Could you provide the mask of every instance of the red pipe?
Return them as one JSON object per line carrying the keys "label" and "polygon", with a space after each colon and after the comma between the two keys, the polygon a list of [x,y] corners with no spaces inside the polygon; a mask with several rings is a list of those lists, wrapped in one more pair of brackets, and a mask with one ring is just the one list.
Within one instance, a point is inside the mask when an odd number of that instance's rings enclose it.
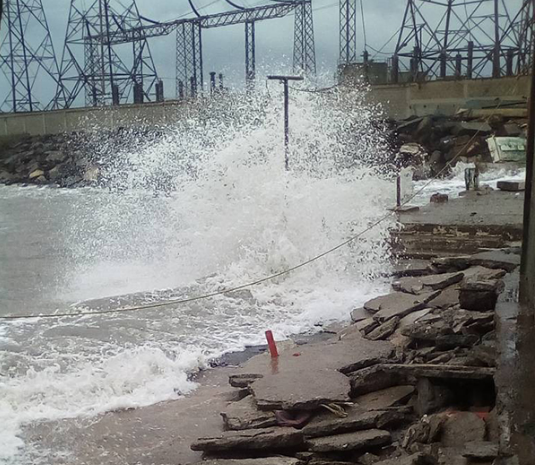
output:
{"label": "red pipe", "polygon": [[265,332],[265,333],[268,344],[269,349],[271,356],[271,358],[278,358],[279,354],[278,353],[277,347],[271,330],[269,330]]}

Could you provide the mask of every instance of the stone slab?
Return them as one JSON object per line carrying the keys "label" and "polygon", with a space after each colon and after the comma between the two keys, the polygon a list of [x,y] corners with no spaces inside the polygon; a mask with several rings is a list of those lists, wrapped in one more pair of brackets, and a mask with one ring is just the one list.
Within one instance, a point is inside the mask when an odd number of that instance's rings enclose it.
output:
{"label": "stone slab", "polygon": [[406,375],[400,371],[392,371],[385,369],[385,365],[377,365],[365,368],[350,374],[351,386],[353,396],[361,395],[395,386],[397,385],[406,384]]}
{"label": "stone slab", "polygon": [[517,181],[498,181],[497,185],[498,189],[499,189],[503,191],[513,192],[517,192],[524,191],[525,189],[525,182]]}
{"label": "stone slab", "polygon": [[397,291],[413,294],[421,294],[435,290],[440,290],[448,287],[461,281],[464,276],[460,271],[456,273],[446,273],[435,275],[430,275],[422,277],[408,277],[399,279],[392,284],[393,289]]}
{"label": "stone slab", "polygon": [[517,268],[520,264],[521,259],[520,255],[510,253],[506,253],[500,250],[501,251],[492,251],[482,252],[471,256],[469,260],[469,265],[477,265],[494,269],[502,269],[510,272]]}
{"label": "stone slab", "polygon": [[302,429],[302,433],[307,437],[311,438],[356,431],[376,428],[379,422],[383,424],[389,412],[369,411],[365,410],[357,406],[351,406],[346,409],[347,417],[343,418],[335,415],[332,412],[326,411],[319,414],[310,421],[309,424]]}
{"label": "stone slab", "polygon": [[354,402],[361,408],[368,410],[383,410],[398,405],[402,404],[411,397],[415,390],[414,386],[406,385],[404,386],[396,386],[362,395],[354,399]]}
{"label": "stone slab", "polygon": [[373,313],[374,317],[377,321],[384,321],[397,316],[401,318],[413,312],[424,308],[429,301],[439,295],[440,291],[421,294],[417,296],[400,292],[396,292],[383,296],[378,297],[364,304],[364,308]]}
{"label": "stone slab", "polygon": [[358,309],[354,309],[351,313],[351,318],[352,322],[357,323],[363,320],[365,320],[371,317],[371,313],[365,309],[363,308],[356,308]]}
{"label": "stone slab", "polygon": [[304,439],[302,433],[292,428],[282,428],[255,429],[237,432],[236,431],[224,432],[219,435],[214,437],[200,438],[191,445],[191,449],[195,451],[212,452],[217,452],[243,450],[266,450],[294,448],[300,448],[304,443]]}
{"label": "stone slab", "polygon": [[451,379],[488,379],[493,377],[496,369],[488,367],[475,367],[435,364],[384,364],[374,367],[376,372],[391,372],[406,376],[434,378]]}
{"label": "stone slab", "polygon": [[310,450],[317,452],[341,452],[359,450],[386,445],[391,442],[391,436],[389,432],[383,430],[373,429],[318,438],[308,439],[306,442]]}
{"label": "stone slab", "polygon": [[466,444],[462,455],[469,458],[481,460],[491,460],[499,456],[499,444],[491,442],[484,441],[482,442],[473,442]]}
{"label": "stone slab", "polygon": [[285,372],[274,375],[268,375],[254,382],[250,388],[259,409],[264,410],[315,410],[323,404],[349,402],[350,382],[348,377],[338,371],[330,369],[317,370],[311,367],[297,372]]}
{"label": "stone slab", "polygon": [[398,326],[400,321],[400,316],[395,317],[391,318],[383,323],[379,326],[368,333],[365,337],[366,338],[373,341],[384,340],[386,339],[394,333]]}
{"label": "stone slab", "polygon": [[479,281],[496,280],[501,278],[506,275],[506,271],[501,269],[497,269],[487,268],[483,266],[473,266],[461,272],[464,274],[464,281],[468,281],[472,280]]}
{"label": "stone slab", "polygon": [[260,428],[272,427],[277,425],[277,421],[274,413],[259,410],[252,396],[248,396],[239,401],[231,403],[225,411],[221,412],[221,415],[226,426],[230,430],[242,430]]}
{"label": "stone slab", "polygon": [[235,459],[217,459],[201,461],[196,463],[195,465],[299,465],[301,462],[297,458],[281,456],[275,456],[277,457],[257,458]]}

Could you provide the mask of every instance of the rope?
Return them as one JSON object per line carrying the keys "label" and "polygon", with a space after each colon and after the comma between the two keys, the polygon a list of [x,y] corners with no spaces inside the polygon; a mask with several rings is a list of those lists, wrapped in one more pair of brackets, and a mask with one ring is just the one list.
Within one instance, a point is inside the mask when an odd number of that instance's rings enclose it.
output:
{"label": "rope", "polygon": [[[279,272],[260,279],[227,289],[192,297],[174,300],[170,300],[146,305],[116,309],[112,309],[96,311],[84,311],[73,313],[61,313],[37,315],[22,315],[0,316],[0,320],[16,320],[36,318],[53,318],[87,316],[105,314],[134,312],[143,310],[147,310],[194,302],[210,298],[224,295],[255,286],[288,274],[323,258],[355,241],[396,213],[395,210],[384,215],[357,234],[329,249],[299,264]],[[446,165],[431,179],[419,189],[409,198],[399,206],[406,206],[428,187],[436,179],[446,171],[460,155],[475,139],[482,132],[479,128],[470,139]],[[493,112],[486,120],[487,123],[501,106],[501,101],[499,101]]]}

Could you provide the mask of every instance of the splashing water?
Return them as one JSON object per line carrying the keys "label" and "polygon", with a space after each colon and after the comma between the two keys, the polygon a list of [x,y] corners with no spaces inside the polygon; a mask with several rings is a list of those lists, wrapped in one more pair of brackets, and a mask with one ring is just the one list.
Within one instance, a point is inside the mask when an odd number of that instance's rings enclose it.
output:
{"label": "splashing water", "polygon": [[[41,239],[58,241],[60,251],[42,288],[50,289],[18,312],[39,314],[46,305],[44,297],[54,294],[54,308],[64,309],[82,300],[85,308],[108,308],[118,302],[141,303],[208,293],[249,282],[294,266],[356,234],[384,213],[384,209],[393,203],[394,189],[391,182],[379,176],[377,168],[385,158],[386,145],[381,128],[376,126],[378,109],[365,103],[364,92],[321,94],[292,93],[290,171],[284,171],[281,95],[277,94],[231,95],[185,108],[177,123],[150,133],[124,132],[129,149],[102,141],[94,144],[95,161],[100,164],[106,189],[81,189],[70,191],[11,188],[0,189],[0,196],[22,202],[42,202],[47,214],[55,210],[55,236]],[[32,320],[0,325],[0,420],[5,427],[0,434],[0,463],[25,463],[22,426],[36,421],[92,415],[120,407],[143,406],[189,393],[196,387],[187,375],[226,351],[243,349],[247,344],[261,344],[263,331],[269,327],[281,339],[296,333],[314,330],[316,324],[347,319],[351,309],[383,289],[382,275],[388,267],[386,222],[359,240],[302,269],[237,294],[129,314]],[[132,294],[119,300],[111,296]]]}

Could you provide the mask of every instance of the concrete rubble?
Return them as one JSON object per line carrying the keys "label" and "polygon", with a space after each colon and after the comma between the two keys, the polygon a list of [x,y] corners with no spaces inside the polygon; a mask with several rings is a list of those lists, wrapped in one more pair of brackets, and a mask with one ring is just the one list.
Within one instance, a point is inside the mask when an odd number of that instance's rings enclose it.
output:
{"label": "concrete rubble", "polygon": [[[495,298],[503,289],[502,280],[519,265],[519,256],[501,251],[434,259],[425,267],[420,264],[417,276],[400,277],[395,280],[390,294],[376,298],[353,311],[351,326],[337,333],[330,340],[302,346],[287,346],[275,360],[267,354],[257,355],[245,363],[230,379],[231,386],[248,389],[249,396],[229,405],[222,414],[225,430],[219,436],[199,439],[192,444],[192,449],[203,451],[206,459],[200,464],[267,465],[277,454],[281,464],[337,465],[344,464],[376,465],[477,464],[497,465],[507,458],[500,450],[501,432],[494,380],[498,354],[495,329]],[[281,425],[282,418],[301,418],[294,429]]]}

